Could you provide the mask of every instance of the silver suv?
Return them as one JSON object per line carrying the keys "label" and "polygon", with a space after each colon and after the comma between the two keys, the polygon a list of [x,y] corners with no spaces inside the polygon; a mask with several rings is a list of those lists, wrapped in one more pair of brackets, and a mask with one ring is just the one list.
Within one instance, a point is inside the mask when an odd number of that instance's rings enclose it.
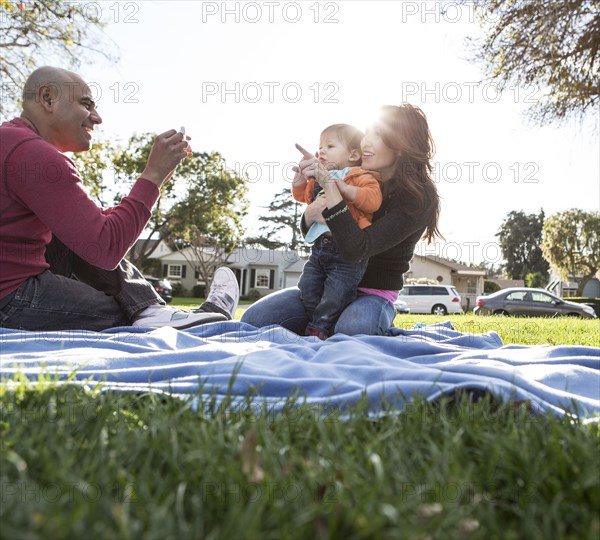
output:
{"label": "silver suv", "polygon": [[399,292],[398,301],[402,301],[407,303],[411,313],[423,313],[441,315],[445,315],[449,313],[462,313],[461,299],[455,287],[448,285],[416,285],[405,285],[403,289]]}

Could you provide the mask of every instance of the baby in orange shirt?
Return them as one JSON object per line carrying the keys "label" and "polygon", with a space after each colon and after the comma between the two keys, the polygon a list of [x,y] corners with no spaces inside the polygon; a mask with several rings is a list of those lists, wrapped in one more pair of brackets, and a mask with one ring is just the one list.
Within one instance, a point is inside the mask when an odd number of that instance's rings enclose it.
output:
{"label": "baby in orange shirt", "polygon": [[[368,260],[353,262],[344,260],[339,254],[333,237],[325,224],[313,223],[306,236],[306,242],[314,242],[309,259],[305,265],[299,283],[301,297],[310,320],[305,333],[325,339],[331,335],[339,315],[356,297],[358,285],[362,278],[367,266]],[[364,134],[354,127],[346,124],[336,124],[326,128],[321,134],[318,157],[324,167],[328,169],[330,178],[335,180],[351,214],[362,229],[371,225],[372,215],[381,207],[382,199],[378,173],[363,170],[360,166],[361,162],[360,143]],[[292,185],[292,193],[295,200],[309,204],[320,195],[321,188],[314,178],[307,179],[298,174]]]}

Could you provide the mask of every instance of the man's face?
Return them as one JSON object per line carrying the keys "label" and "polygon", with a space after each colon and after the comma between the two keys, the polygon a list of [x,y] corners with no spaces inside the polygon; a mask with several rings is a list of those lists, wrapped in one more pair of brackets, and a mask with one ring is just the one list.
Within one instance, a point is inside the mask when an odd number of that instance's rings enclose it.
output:
{"label": "man's face", "polygon": [[91,147],[92,133],[95,126],[103,121],[96,110],[90,89],[81,78],[61,83],[56,97],[57,101],[51,120],[51,143],[63,152],[78,152],[87,150]]}

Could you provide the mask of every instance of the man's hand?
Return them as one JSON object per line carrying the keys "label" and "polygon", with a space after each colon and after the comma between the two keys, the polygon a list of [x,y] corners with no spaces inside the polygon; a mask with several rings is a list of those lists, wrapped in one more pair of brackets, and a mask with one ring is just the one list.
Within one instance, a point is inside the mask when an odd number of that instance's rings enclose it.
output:
{"label": "man's hand", "polygon": [[168,179],[170,179],[179,163],[188,156],[191,149],[188,144],[190,137],[183,134],[172,129],[157,136],[150,152],[146,166],[141,176],[155,184],[160,188]]}

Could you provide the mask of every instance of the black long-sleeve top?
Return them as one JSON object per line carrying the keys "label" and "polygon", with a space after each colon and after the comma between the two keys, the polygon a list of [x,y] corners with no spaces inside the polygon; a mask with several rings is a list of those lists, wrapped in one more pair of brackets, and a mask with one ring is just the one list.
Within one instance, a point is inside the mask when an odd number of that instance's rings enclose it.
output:
{"label": "black long-sleeve top", "polygon": [[[425,230],[432,210],[411,215],[407,211],[411,204],[402,193],[396,190],[384,196],[380,209],[374,215],[372,225],[361,230],[350,214],[344,201],[331,208],[323,210],[323,215],[333,235],[341,256],[350,261],[369,259],[368,266],[359,287],[387,290],[400,290],[403,286],[403,274],[409,270],[415,247]],[[302,226],[305,231],[306,224],[303,217]]]}

